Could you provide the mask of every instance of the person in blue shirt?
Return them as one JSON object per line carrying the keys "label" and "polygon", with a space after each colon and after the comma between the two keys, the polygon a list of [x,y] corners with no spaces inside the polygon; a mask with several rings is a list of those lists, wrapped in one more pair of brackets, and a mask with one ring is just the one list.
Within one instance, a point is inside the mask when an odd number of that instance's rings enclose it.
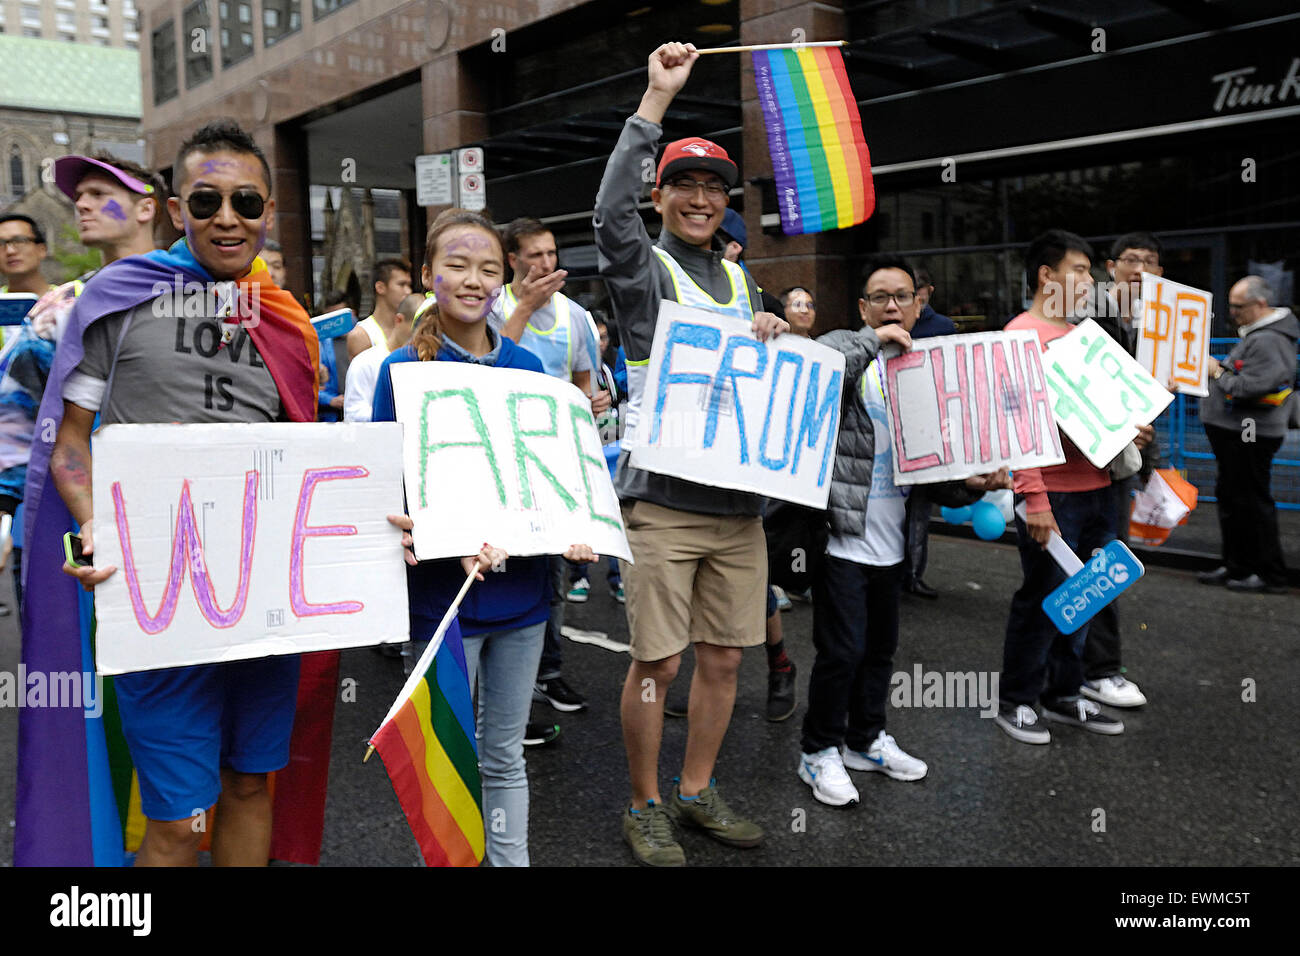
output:
{"label": "person in blue shirt", "polygon": [[[408,593],[412,641],[428,641],[469,573],[478,567],[478,580],[463,600],[458,616],[470,684],[478,680],[477,734],[482,785],[482,816],[487,822],[486,857],[493,866],[528,866],[528,790],[523,743],[549,609],[550,587],[547,555],[511,558],[507,569],[485,576],[480,573],[489,566],[500,567],[509,555],[487,543],[477,556],[408,563]],[[374,401],[372,421],[396,421],[390,367],[402,362],[447,361],[544,373],[540,359],[490,328],[487,318],[504,276],[504,250],[495,226],[477,213],[453,208],[439,215],[428,232],[422,277],[425,288],[433,290],[433,304],[420,314],[410,342],[392,353],[380,368]],[[588,545],[576,544],[563,554],[571,561],[599,561]],[[447,492],[454,495],[455,475],[447,475]],[[404,515],[401,526],[409,531],[412,521]]]}

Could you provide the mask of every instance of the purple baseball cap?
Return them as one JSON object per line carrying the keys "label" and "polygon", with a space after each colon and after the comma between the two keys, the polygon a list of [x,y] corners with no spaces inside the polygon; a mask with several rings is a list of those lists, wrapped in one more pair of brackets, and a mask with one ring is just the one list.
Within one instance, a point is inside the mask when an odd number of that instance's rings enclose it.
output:
{"label": "purple baseball cap", "polygon": [[67,155],[57,159],[54,164],[56,185],[69,198],[75,200],[75,190],[82,178],[89,173],[103,171],[118,181],[128,190],[143,195],[151,195],[155,193],[154,187],[111,165],[86,156],[76,155]]}

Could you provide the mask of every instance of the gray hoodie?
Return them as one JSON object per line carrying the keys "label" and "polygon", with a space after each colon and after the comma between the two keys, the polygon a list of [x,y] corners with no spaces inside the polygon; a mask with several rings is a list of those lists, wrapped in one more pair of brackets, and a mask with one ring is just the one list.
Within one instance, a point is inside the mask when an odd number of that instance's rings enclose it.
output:
{"label": "gray hoodie", "polygon": [[1237,431],[1242,430],[1247,419],[1255,421],[1255,435],[1262,437],[1284,437],[1287,427],[1288,408],[1259,402],[1261,397],[1295,385],[1297,374],[1297,341],[1300,337],[1300,323],[1288,308],[1277,308],[1264,318],[1239,330],[1240,338],[1222,363],[1225,372],[1208,383],[1209,395],[1200,401],[1200,416],[1203,423]]}
{"label": "gray hoodie", "polygon": [[[661,299],[674,300],[673,284],[667,270],[652,251],[654,243],[666,250],[698,285],[716,299],[724,300],[730,297],[730,286],[722,264],[721,248],[706,250],[684,243],[665,229],[653,244],[637,207],[640,199],[643,169],[653,169],[662,127],[635,115],[628,118],[604,173],[596,200],[593,221],[599,268],[606,285],[629,366],[649,359]],[[698,484],[629,467],[627,452],[621,453],[614,485],[621,500],[644,500],[675,509],[705,514],[758,516],[765,499],[757,495]],[[763,310],[760,292],[752,278],[746,276],[750,304],[755,312]]]}

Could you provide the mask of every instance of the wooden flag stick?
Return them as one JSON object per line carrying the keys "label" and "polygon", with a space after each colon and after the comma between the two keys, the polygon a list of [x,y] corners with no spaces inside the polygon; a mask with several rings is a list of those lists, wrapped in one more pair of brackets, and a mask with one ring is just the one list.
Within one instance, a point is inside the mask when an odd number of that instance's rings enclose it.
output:
{"label": "wooden flag stick", "polygon": [[710,48],[694,51],[701,55],[726,52],[737,53],[756,51],[771,50],[798,49],[802,47],[835,47],[847,45],[848,41],[839,40],[835,41],[825,41],[794,43],[770,44],[751,45],[735,47]]}

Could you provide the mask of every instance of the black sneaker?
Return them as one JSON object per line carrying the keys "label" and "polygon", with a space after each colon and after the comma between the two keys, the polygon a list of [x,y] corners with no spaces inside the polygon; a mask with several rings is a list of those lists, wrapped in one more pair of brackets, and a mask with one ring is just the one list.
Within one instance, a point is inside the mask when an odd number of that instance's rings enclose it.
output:
{"label": "black sneaker", "polygon": [[529,722],[526,727],[523,743],[524,746],[539,746],[549,744],[556,740],[561,732],[558,724],[549,724]]}
{"label": "black sneaker", "polygon": [[1123,722],[1106,714],[1096,702],[1082,697],[1065,699],[1052,703],[1042,703],[1042,715],[1045,720],[1072,725],[1098,734],[1111,735],[1123,734],[1124,728]]}
{"label": "black sneaker", "polygon": [[686,718],[688,714],[689,694],[689,681],[683,686],[679,686],[682,682],[676,682],[665,701],[664,712],[666,716],[677,718]]}
{"label": "black sneaker", "polygon": [[562,712],[574,712],[582,710],[588,706],[586,700],[569,686],[560,676],[543,681],[536,681],[533,698],[537,702],[549,703],[555,710]]}
{"label": "black sneaker", "polygon": [[1220,566],[1210,571],[1197,573],[1197,579],[1199,583],[1210,585],[1225,585],[1229,577],[1227,566]]}
{"label": "black sneaker", "polygon": [[785,720],[793,714],[797,706],[796,683],[796,669],[792,661],[787,670],[777,671],[769,671],[766,720],[775,722]]}

